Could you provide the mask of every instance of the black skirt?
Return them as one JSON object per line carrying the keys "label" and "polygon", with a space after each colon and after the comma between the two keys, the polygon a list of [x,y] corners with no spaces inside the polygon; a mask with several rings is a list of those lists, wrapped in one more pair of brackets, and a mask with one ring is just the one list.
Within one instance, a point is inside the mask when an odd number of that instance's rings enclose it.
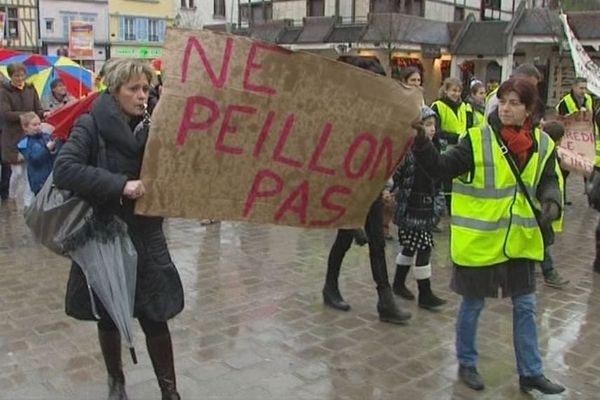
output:
{"label": "black skirt", "polygon": [[487,267],[465,267],[454,264],[450,287],[455,292],[460,295],[467,297],[487,298],[510,297],[533,293],[536,289],[535,280],[535,261],[524,259],[516,259],[499,264]]}
{"label": "black skirt", "polygon": [[432,232],[424,230],[417,229],[399,228],[399,242],[401,246],[411,252],[428,250],[434,246],[434,242]]}

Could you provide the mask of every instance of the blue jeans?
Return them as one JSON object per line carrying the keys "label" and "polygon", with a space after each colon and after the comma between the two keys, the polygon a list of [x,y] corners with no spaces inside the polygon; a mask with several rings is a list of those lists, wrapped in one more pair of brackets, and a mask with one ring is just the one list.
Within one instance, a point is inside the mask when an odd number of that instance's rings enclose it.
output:
{"label": "blue jeans", "polygon": [[[530,294],[512,297],[513,307],[513,341],[519,375],[525,377],[538,377],[544,374],[541,357],[539,352],[536,322],[536,297],[534,293]],[[456,333],[456,345],[457,357],[460,365],[470,367],[476,367],[478,359],[477,338],[478,319],[484,306],[484,298],[463,297],[457,318]]]}
{"label": "blue jeans", "polygon": [[552,270],[554,270],[553,258],[551,254],[549,246],[545,246],[544,251],[544,258],[542,262],[541,261],[541,266],[542,272],[545,278]]}

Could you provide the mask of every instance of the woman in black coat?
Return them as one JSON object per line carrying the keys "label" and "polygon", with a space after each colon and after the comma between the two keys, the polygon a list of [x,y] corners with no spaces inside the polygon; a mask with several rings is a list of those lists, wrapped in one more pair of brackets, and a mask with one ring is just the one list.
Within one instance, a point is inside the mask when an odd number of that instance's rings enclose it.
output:
{"label": "woman in black coat", "polygon": [[[93,203],[97,217],[116,215],[127,224],[129,234],[138,254],[137,277],[134,314],[139,320],[146,337],[147,346],[162,394],[162,399],[180,399],[176,389],[172,347],[167,321],[183,309],[183,290],[178,273],[171,259],[163,231],[163,219],[159,217],[147,217],[134,214],[134,201],[144,195],[145,189],[139,177],[144,150],[148,134],[148,124],[143,122],[153,73],[151,67],[139,61],[123,59],[114,64],[105,79],[109,90],[99,96],[90,113],[81,117],[72,130],[69,139],[62,148],[55,163],[54,180],[59,188],[73,191]],[[95,302],[100,306],[98,326],[99,339],[109,378],[109,399],[127,399],[121,360],[121,343],[119,331],[96,297]],[[73,263],[68,281],[66,299],[66,311],[68,315],[81,320],[94,320],[86,280],[79,266]],[[106,165],[97,166],[99,147],[99,135],[106,146]]]}

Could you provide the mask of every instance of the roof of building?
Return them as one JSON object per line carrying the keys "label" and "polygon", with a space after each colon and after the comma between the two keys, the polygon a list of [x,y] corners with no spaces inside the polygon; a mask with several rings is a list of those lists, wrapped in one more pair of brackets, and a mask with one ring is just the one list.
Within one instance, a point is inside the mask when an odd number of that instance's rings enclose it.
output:
{"label": "roof of building", "polygon": [[303,28],[296,41],[298,43],[324,43],[333,30],[335,19],[334,17],[307,17],[303,19]]}
{"label": "roof of building", "polygon": [[265,41],[274,43],[278,42],[281,35],[284,31],[286,27],[289,23],[287,20],[273,20],[254,25],[250,31],[250,37]]}
{"label": "roof of building", "polygon": [[279,39],[279,43],[288,44],[294,43],[300,34],[302,30],[302,27],[286,27],[283,32],[280,36]]}
{"label": "roof of building", "polygon": [[396,42],[448,46],[451,41],[447,23],[442,21],[436,21],[410,15],[390,13],[384,13],[382,14],[371,14],[369,20],[367,31],[363,37],[363,41],[372,42]]}
{"label": "roof of building", "polygon": [[505,31],[509,24],[507,21],[480,21],[476,22],[471,22],[466,29],[465,33],[459,40],[453,52],[458,55],[480,55],[484,56],[503,55],[507,55],[507,43],[509,36]]}
{"label": "roof of building", "polygon": [[532,36],[552,36],[561,35],[563,31],[560,19],[556,11],[545,8],[536,8],[532,9],[526,9],[516,25],[514,32],[515,35]]}
{"label": "roof of building", "polygon": [[589,40],[600,39],[600,11],[587,11],[585,12],[573,12],[567,13],[568,21],[574,33],[579,40]]}
{"label": "roof of building", "polygon": [[354,43],[359,42],[362,38],[367,28],[367,24],[357,24],[355,25],[344,25],[334,26],[334,27],[331,33],[326,39],[327,42],[336,43]]}

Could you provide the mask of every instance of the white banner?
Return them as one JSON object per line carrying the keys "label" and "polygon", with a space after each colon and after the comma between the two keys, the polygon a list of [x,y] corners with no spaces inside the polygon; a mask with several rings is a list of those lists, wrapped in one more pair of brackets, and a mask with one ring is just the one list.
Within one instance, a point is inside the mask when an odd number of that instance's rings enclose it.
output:
{"label": "white banner", "polygon": [[567,16],[566,14],[561,14],[561,19],[569,45],[577,77],[583,77],[587,79],[587,84],[588,90],[596,96],[600,96],[600,66],[591,59],[579,41],[575,36],[568,23]]}

